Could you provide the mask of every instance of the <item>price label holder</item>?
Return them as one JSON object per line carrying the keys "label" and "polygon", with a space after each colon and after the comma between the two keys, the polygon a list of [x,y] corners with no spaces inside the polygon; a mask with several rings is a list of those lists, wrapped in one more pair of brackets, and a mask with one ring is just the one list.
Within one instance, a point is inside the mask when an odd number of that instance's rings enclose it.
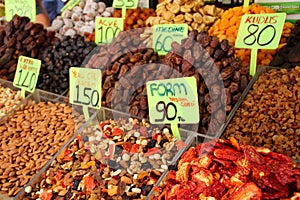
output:
{"label": "price label holder", "polygon": [[179,139],[181,138],[178,128],[178,124],[199,123],[199,110],[198,99],[197,86],[195,77],[183,77],[185,78],[180,78],[161,80],[149,81],[146,85],[147,89],[148,107],[149,107],[150,123],[155,124],[171,124],[171,128],[174,136]]}
{"label": "price label holder", "polygon": [[101,108],[102,80],[102,78],[101,71],[97,69],[81,68],[77,67],[71,67],[69,70],[70,90],[70,94],[69,101],[71,104],[80,105],[83,107],[83,111],[86,122],[89,118],[89,115],[88,108],[99,109]]}
{"label": "price label holder", "polygon": [[250,75],[254,76],[256,72],[256,67],[257,53],[258,49],[275,49],[278,47],[280,40],[284,24],[285,23],[286,13],[272,13],[270,14],[247,14],[243,15],[241,21],[235,45],[236,48],[247,48],[251,49],[250,68]]}
{"label": "price label holder", "polygon": [[62,15],[63,17],[64,13],[67,9],[72,10],[75,6],[79,4],[80,0],[69,0],[71,1],[67,1],[69,2],[65,4],[65,5],[61,10]]}
{"label": "price label holder", "polygon": [[188,25],[186,24],[161,24],[157,25],[154,25],[153,38],[153,49],[160,55],[166,55],[171,49],[171,45],[173,41],[176,41],[180,43],[181,40],[187,37],[188,33]]}
{"label": "price label holder", "polygon": [[29,17],[32,22],[35,22],[36,18],[36,0],[5,0],[5,12],[6,20],[9,21],[12,19],[15,14],[19,15],[20,16],[25,16]]}
{"label": "price label holder", "polygon": [[112,39],[116,37],[124,28],[124,19],[122,18],[110,18],[100,17],[96,17],[95,34],[95,40],[96,44],[103,43],[108,43],[112,41]]}
{"label": "price label holder", "polygon": [[112,4],[113,8],[123,9],[122,10],[122,18],[126,19],[126,9],[136,9],[138,5],[138,0],[113,0],[113,6]]}
{"label": "price label holder", "polygon": [[27,91],[31,93],[33,93],[35,90],[39,75],[41,65],[41,61],[40,60],[27,57],[23,56],[19,56],[18,62],[13,82],[13,85],[21,89],[21,94],[22,98],[25,98],[25,92]]}

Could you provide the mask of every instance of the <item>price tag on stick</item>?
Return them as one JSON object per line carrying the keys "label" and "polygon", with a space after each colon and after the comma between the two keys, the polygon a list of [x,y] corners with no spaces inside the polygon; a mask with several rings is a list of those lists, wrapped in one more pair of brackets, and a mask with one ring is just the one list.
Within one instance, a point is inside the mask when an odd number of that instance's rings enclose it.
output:
{"label": "price tag on stick", "polygon": [[35,90],[39,75],[41,65],[41,61],[40,60],[27,57],[23,56],[19,56],[18,62],[14,78],[13,85],[21,89],[21,94],[22,98],[25,98],[25,91],[31,92],[32,94]]}
{"label": "price tag on stick", "polygon": [[126,14],[126,9],[136,9],[138,5],[138,0],[114,0],[113,3],[113,8],[117,8],[122,9],[122,18],[124,18],[125,20]]}
{"label": "price tag on stick", "polygon": [[150,81],[146,83],[147,89],[147,93],[148,103],[150,118],[150,122],[154,124],[171,124],[172,131],[175,137],[180,138],[180,135],[178,129],[178,124],[185,123],[183,124],[195,123],[199,123],[199,109],[198,100],[197,85],[195,77],[184,77],[186,78],[181,78],[161,80]]}
{"label": "price tag on stick", "polygon": [[116,37],[124,28],[124,19],[122,18],[110,18],[96,17],[95,37],[95,39],[96,44],[103,43],[108,43],[112,41],[112,39]]}
{"label": "price tag on stick", "polygon": [[101,71],[97,69],[81,68],[75,67],[71,67],[69,70],[70,86],[70,97],[69,99],[70,103],[83,106],[83,110],[85,118],[87,121],[89,118],[88,107],[96,109],[100,109],[101,105],[102,83],[101,84],[102,78]]}
{"label": "price tag on stick", "polygon": [[176,42],[180,43],[182,39],[186,38],[188,34],[188,25],[186,24],[160,24],[158,25],[154,25],[153,40],[153,49],[160,55],[166,55],[171,49],[171,45],[173,41],[178,41]]}
{"label": "price tag on stick", "polygon": [[250,75],[254,75],[256,72],[256,61],[257,53],[258,49],[275,49],[278,47],[280,40],[285,20],[286,16],[286,13],[271,13],[269,14],[246,14],[242,17],[235,45],[236,48],[247,48],[252,49],[251,55],[250,70]]}
{"label": "price tag on stick", "polygon": [[71,0],[66,4],[65,5],[61,10],[62,14],[62,17],[64,13],[67,9],[72,10],[75,6],[79,4],[80,0]]}
{"label": "price tag on stick", "polygon": [[12,19],[15,14],[19,15],[20,16],[26,16],[30,18],[32,22],[35,22],[36,18],[36,0],[5,0],[5,12],[6,20],[9,21]]}

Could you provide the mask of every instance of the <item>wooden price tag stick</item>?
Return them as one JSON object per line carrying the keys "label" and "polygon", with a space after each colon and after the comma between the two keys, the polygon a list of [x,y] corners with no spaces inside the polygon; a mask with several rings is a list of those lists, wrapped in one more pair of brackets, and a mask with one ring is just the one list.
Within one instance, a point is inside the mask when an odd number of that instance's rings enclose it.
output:
{"label": "wooden price tag stick", "polygon": [[275,49],[278,47],[284,24],[286,16],[286,13],[272,13],[270,14],[246,14],[242,17],[235,45],[236,48],[247,48],[251,49],[250,68],[250,75],[254,76],[256,72],[256,65],[257,55],[258,49]]}
{"label": "wooden price tag stick", "polygon": [[39,75],[41,65],[41,61],[40,60],[27,57],[23,56],[19,56],[17,67],[14,78],[13,85],[21,89],[21,97],[25,99],[25,92],[28,91],[28,92],[33,93],[35,90]]}
{"label": "wooden price tag stick", "polygon": [[70,96],[69,100],[71,104],[80,105],[82,106],[84,115],[86,122],[89,118],[89,115],[88,108],[100,109],[101,107],[102,82],[102,78],[101,71],[97,69],[81,68],[75,67],[71,67],[69,71],[70,81]]}
{"label": "wooden price tag stick", "polygon": [[243,7],[245,8],[249,7],[249,0],[244,0]]}
{"label": "wooden price tag stick", "polygon": [[171,129],[173,134],[175,138],[182,139],[179,132],[178,125],[179,124],[199,123],[199,110],[198,99],[197,86],[195,77],[184,77],[186,78],[181,78],[161,80],[150,81],[146,83],[147,90],[147,94],[150,119],[150,123],[155,124],[171,124]]}

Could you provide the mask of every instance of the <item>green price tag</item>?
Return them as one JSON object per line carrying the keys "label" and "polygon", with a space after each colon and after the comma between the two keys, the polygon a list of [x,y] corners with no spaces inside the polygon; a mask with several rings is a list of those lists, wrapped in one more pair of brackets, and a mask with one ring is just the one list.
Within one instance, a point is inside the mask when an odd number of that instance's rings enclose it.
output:
{"label": "green price tag", "polygon": [[176,41],[180,43],[181,40],[187,37],[188,33],[188,25],[186,24],[160,24],[158,25],[154,25],[153,40],[153,47],[159,55],[166,55],[171,49],[171,45],[173,41]]}
{"label": "green price tag", "polygon": [[71,10],[77,5],[79,4],[80,0],[71,0],[61,9],[62,15],[67,9]]}
{"label": "green price tag", "polygon": [[70,103],[87,107],[90,107],[96,109],[100,109],[101,105],[102,83],[101,84],[102,78],[101,71],[97,69],[83,68],[75,67],[71,67],[69,70],[70,86],[70,97],[69,99]]}
{"label": "green price tag", "polygon": [[242,17],[235,45],[236,48],[247,48],[252,49],[251,53],[250,64],[250,75],[254,76],[256,72],[257,53],[258,49],[275,49],[278,47],[286,17],[286,13],[272,13],[268,14],[246,14]]}
{"label": "green price tag", "polygon": [[95,38],[95,42],[96,44],[103,43],[108,43],[112,41],[112,39],[116,37],[124,28],[124,19],[122,18],[112,18],[96,17]]}
{"label": "green price tag", "polygon": [[35,90],[39,75],[41,65],[41,61],[40,60],[27,57],[23,56],[19,56],[17,67],[14,78],[13,85],[21,89],[21,93],[23,98],[25,97],[25,91],[31,92],[32,94]]}
{"label": "green price tag", "polygon": [[26,16],[30,18],[32,22],[35,22],[36,18],[36,0],[5,0],[5,12],[6,20],[9,21],[12,19],[15,14],[19,15],[20,16]]}
{"label": "green price tag", "polygon": [[127,9],[136,9],[138,5],[138,0],[114,0],[113,3],[113,7],[116,8],[123,8],[125,7]]}

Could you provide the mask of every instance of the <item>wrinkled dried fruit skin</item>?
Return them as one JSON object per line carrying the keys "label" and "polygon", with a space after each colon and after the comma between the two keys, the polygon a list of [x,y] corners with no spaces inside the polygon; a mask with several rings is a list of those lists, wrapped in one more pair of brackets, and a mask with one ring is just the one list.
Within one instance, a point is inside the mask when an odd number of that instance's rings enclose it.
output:
{"label": "wrinkled dried fruit skin", "polygon": [[214,198],[218,200],[235,199],[233,200],[248,199],[258,199],[256,200],[287,198],[294,192],[300,191],[294,186],[299,185],[297,180],[300,176],[300,170],[291,164],[293,160],[282,154],[277,154],[269,150],[242,144],[238,144],[236,139],[232,138],[229,140],[224,140],[220,139],[196,145],[196,147],[191,147],[181,158],[178,165],[178,170],[171,170],[167,176],[166,180],[162,182],[160,186],[156,188],[155,193],[151,198],[154,200],[163,199],[180,199],[183,194],[190,195],[189,190],[194,192],[194,196],[189,198],[201,199]]}

